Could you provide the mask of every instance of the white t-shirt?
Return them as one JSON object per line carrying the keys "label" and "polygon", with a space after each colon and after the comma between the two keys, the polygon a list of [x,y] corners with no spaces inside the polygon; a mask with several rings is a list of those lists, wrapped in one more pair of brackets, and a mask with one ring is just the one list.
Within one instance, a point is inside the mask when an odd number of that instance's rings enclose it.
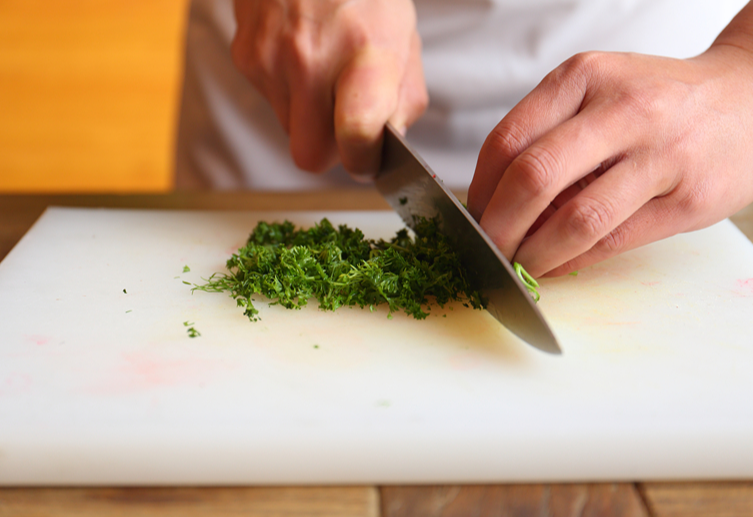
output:
{"label": "white t-shirt", "polygon": [[[428,112],[408,131],[408,138],[433,169],[450,187],[467,188],[472,178],[478,154],[484,139],[500,119],[550,71],[573,54],[587,50],[628,51],[682,58],[694,56],[704,51],[748,0],[415,0],[423,46],[422,55],[430,98]],[[297,169],[289,155],[287,138],[267,102],[233,66],[228,48],[236,27],[231,0],[192,0],[187,33],[185,76],[178,137],[176,185],[180,188],[295,190],[322,188],[337,185],[356,185],[339,166],[319,176]]]}

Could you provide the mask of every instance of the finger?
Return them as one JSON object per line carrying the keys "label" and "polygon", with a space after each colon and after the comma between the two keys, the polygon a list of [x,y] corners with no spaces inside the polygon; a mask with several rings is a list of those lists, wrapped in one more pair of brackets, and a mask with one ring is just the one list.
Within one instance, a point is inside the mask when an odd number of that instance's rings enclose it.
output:
{"label": "finger", "polygon": [[389,119],[395,129],[402,134],[422,115],[428,106],[429,98],[425,81],[421,56],[421,41],[419,36],[416,32],[412,38],[410,55],[405,68],[405,74],[400,86],[397,108]]}
{"label": "finger", "polygon": [[625,159],[615,165],[599,178],[567,202],[542,225],[540,229],[522,244],[513,259],[520,262],[532,276],[540,276],[587,251],[654,197],[666,191],[669,186],[667,178],[657,174],[651,174],[649,168],[633,159]]}
{"label": "finger", "polygon": [[536,221],[526,233],[526,239],[532,235],[561,207],[565,205],[568,201],[574,197],[605,172],[605,167],[600,166],[596,171],[590,173],[562,191],[539,216]]}
{"label": "finger", "polygon": [[334,123],[338,151],[344,167],[355,179],[368,180],[377,172],[381,156],[382,134],[384,126],[396,110],[404,66],[393,53],[371,48],[359,52],[344,67],[337,80],[335,92]]}
{"label": "finger", "polygon": [[554,277],[564,275],[584,268],[633,249],[661,240],[690,229],[685,218],[677,217],[677,208],[670,195],[652,199],[620,225],[603,237],[587,251],[544,274],[543,277]]}
{"label": "finger", "polygon": [[608,158],[620,153],[625,144],[626,133],[616,124],[611,124],[601,108],[588,108],[540,138],[514,160],[500,180],[479,223],[505,256],[511,259],[529,229],[554,199],[566,188],[582,178]]}
{"label": "finger", "polygon": [[277,118],[285,132],[290,136],[290,102],[291,104],[290,92],[287,81],[278,78],[281,76],[262,76],[255,78],[249,78],[251,82],[261,94],[270,104]]}
{"label": "finger", "polygon": [[337,162],[337,149],[334,137],[333,102],[330,85],[330,81],[323,77],[319,77],[315,74],[302,74],[292,73],[289,83],[295,85],[290,94],[290,111],[289,118],[290,152],[297,166],[304,170],[317,173],[323,172],[334,166]]}
{"label": "finger", "polygon": [[278,37],[284,21],[284,8],[277,2],[235,2],[236,19],[239,23],[231,45],[231,56],[236,67],[270,103],[278,119],[286,132],[289,132],[289,91],[283,67],[283,60],[278,58]]}
{"label": "finger", "polygon": [[545,77],[543,81],[510,111],[487,137],[480,151],[476,168],[468,193],[468,206],[470,212],[476,220],[480,220],[501,178],[509,166],[525,149],[554,128],[577,114],[583,102],[587,87],[587,80],[585,76],[570,72],[569,60]]}

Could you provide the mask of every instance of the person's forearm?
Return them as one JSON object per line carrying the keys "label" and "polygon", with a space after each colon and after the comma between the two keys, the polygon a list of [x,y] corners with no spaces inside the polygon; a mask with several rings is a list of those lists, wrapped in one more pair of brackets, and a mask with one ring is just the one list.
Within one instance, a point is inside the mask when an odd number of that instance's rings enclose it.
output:
{"label": "person's forearm", "polygon": [[753,0],[743,8],[720,34],[714,42],[712,47],[719,45],[730,45],[738,47],[753,54]]}

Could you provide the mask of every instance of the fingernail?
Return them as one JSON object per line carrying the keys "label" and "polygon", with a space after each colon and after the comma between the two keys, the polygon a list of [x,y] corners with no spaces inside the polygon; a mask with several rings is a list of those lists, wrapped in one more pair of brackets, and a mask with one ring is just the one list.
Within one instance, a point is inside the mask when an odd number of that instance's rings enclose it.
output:
{"label": "fingernail", "polygon": [[348,171],[352,179],[358,183],[364,184],[368,184],[373,182],[376,176],[376,173],[357,173]]}

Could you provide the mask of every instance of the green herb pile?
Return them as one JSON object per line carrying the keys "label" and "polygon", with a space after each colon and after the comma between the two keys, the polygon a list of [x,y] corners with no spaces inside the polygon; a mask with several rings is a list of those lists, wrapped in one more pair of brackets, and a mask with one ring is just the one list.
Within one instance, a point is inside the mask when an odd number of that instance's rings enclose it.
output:
{"label": "green herb pile", "polygon": [[320,309],[333,311],[343,306],[373,307],[382,304],[388,304],[390,314],[401,310],[417,319],[427,318],[430,304],[443,306],[450,301],[460,301],[465,305],[482,310],[484,303],[479,293],[471,290],[459,260],[433,220],[420,220],[416,226],[414,239],[410,237],[407,230],[400,230],[390,241],[366,239],[360,230],[341,225],[336,229],[326,218],[310,229],[296,229],[291,222],[273,223],[259,222],[245,245],[226,262],[230,274],[216,273],[207,280],[208,284],[197,286],[193,289],[209,292],[229,292],[252,322],[257,320],[259,312],[254,305],[254,296],[260,294],[270,300],[271,305],[278,304],[290,309],[301,309],[310,299],[317,298]]}

